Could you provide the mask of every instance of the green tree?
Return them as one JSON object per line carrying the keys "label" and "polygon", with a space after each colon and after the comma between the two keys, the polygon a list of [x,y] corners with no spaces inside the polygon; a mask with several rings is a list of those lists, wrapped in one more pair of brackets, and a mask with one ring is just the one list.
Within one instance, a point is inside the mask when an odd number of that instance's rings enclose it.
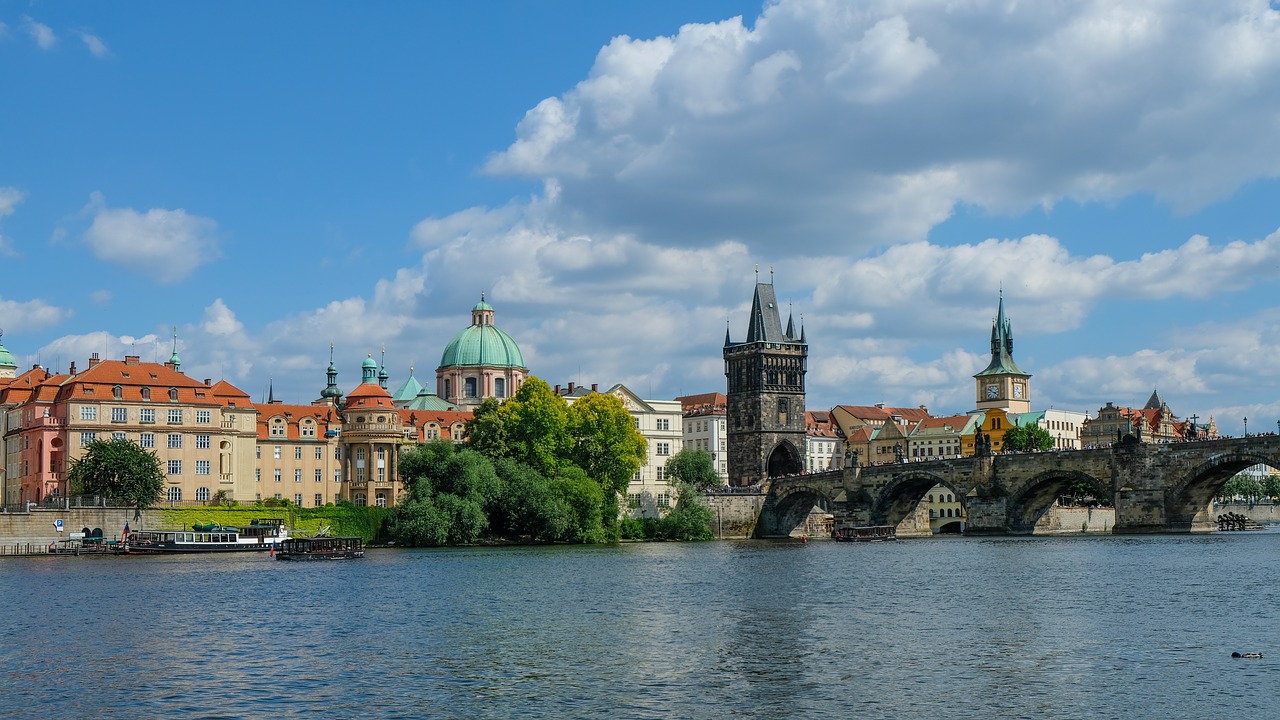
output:
{"label": "green tree", "polygon": [[502,405],[497,399],[490,397],[483,400],[473,412],[473,417],[466,424],[468,443],[472,448],[492,458],[506,457],[509,453],[504,419],[500,411]]}
{"label": "green tree", "polygon": [[1054,438],[1049,432],[1037,424],[1031,423],[1025,425],[1016,425],[1007,429],[1001,440],[1002,448],[1006,451],[1045,451],[1051,449],[1054,445]]}
{"label": "green tree", "polygon": [[660,525],[662,535],[665,539],[685,541],[698,541],[709,540],[715,537],[710,527],[714,519],[714,514],[702,492],[685,483],[677,483],[674,488],[677,499],[675,507],[663,517]]}
{"label": "green tree", "polygon": [[543,474],[551,477],[568,457],[573,442],[569,430],[569,416],[567,403],[543,381],[531,376],[521,386],[515,395],[504,403],[498,412],[502,422],[507,456],[529,465]]}
{"label": "green tree", "polygon": [[[591,478],[581,469],[575,466],[566,466],[552,480],[552,487],[567,511],[568,525],[559,540],[581,543],[600,543],[617,539],[617,512],[616,493],[605,491],[597,481]],[[614,502],[607,502],[608,497],[616,498]],[[604,525],[607,518],[609,529]],[[610,511],[614,514],[606,516]]]}
{"label": "green tree", "polygon": [[569,408],[569,432],[573,439],[570,459],[608,492],[624,494],[631,479],[640,468],[646,457],[647,442],[636,427],[635,420],[616,396],[610,394],[592,393],[575,401]]}
{"label": "green tree", "polygon": [[709,489],[719,487],[721,483],[710,454],[705,451],[686,448],[678,452],[669,459],[666,464],[666,475],[669,483],[683,483],[689,485],[695,492],[704,492]]}
{"label": "green tree", "polygon": [[160,460],[154,451],[148,451],[127,440],[95,440],[88,445],[83,456],[71,462],[67,475],[73,492],[77,494],[89,494],[121,499],[141,510],[159,502],[164,494],[166,475]]}

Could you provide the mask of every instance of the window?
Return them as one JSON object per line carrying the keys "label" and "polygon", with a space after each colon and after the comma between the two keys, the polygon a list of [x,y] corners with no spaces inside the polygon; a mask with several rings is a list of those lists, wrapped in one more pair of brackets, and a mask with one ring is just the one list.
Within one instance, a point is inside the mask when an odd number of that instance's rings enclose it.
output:
{"label": "window", "polygon": [[211,421],[211,411],[207,410],[196,410],[196,423],[201,424],[209,424]]}
{"label": "window", "polygon": [[275,468],[273,472],[274,474],[274,481],[278,483],[282,481],[282,470],[279,468]]}
{"label": "window", "polygon": [[85,447],[96,440],[96,433],[92,432],[80,432],[80,443],[81,447]]}
{"label": "window", "polygon": [[335,483],[342,483],[342,469],[335,469],[334,474],[334,479]]}
{"label": "window", "polygon": [[210,498],[210,492],[209,488],[205,487],[201,487],[196,489],[195,496],[196,501],[208,501]]}
{"label": "window", "polygon": [[295,482],[302,482],[302,469],[298,468],[299,469],[295,469]]}
{"label": "window", "polygon": [[322,460],[323,450],[321,447],[315,447],[314,450],[314,454],[315,460]]}
{"label": "window", "polygon": [[506,397],[505,386],[505,378],[494,378],[494,397],[501,399]]}
{"label": "window", "polygon": [[97,419],[97,408],[93,406],[80,406],[80,420],[87,420],[91,421]]}
{"label": "window", "polygon": [[175,388],[169,388],[169,400],[175,402],[178,400],[178,390]]}
{"label": "window", "polygon": [[376,496],[376,505],[379,507],[386,507],[386,497],[384,493],[378,493]]}
{"label": "window", "polygon": [[209,475],[211,467],[209,460],[195,460],[195,475]]}
{"label": "window", "polygon": [[255,455],[256,459],[260,460],[261,458],[261,450],[262,450],[261,446],[256,446],[255,449]]}
{"label": "window", "polygon": [[316,435],[316,429],[314,424],[309,419],[303,422],[301,429],[301,437],[314,438]]}
{"label": "window", "polygon": [[153,433],[141,433],[139,436],[139,445],[143,448],[155,448],[155,437]]}
{"label": "window", "polygon": [[275,493],[274,496],[275,499],[278,500],[282,499],[282,497],[281,493]]}
{"label": "window", "polygon": [[452,395],[451,380],[446,378],[443,385],[444,389],[443,397],[447,400],[452,399]]}
{"label": "window", "polygon": [[295,460],[301,460],[302,458],[303,450],[300,446],[295,448]]}
{"label": "window", "polygon": [[123,432],[112,432],[112,441],[122,441],[126,440],[126,434]]}
{"label": "window", "polygon": [[318,482],[323,482],[322,475],[322,470],[317,467],[314,471],[314,481],[320,483]]}
{"label": "window", "polygon": [[453,425],[451,432],[451,439],[458,441],[464,439],[464,426],[460,425]]}
{"label": "window", "polygon": [[182,409],[170,409],[168,412],[168,424],[174,425],[182,423]]}
{"label": "window", "polygon": [[665,418],[658,418],[656,421],[656,430],[670,430],[670,423],[669,419]]}
{"label": "window", "polygon": [[303,503],[303,495],[300,493],[296,493],[294,496],[294,501],[297,506],[301,507]]}
{"label": "window", "polygon": [[111,419],[113,423],[123,423],[127,421],[127,408],[121,407],[115,407],[111,409]]}
{"label": "window", "polygon": [[640,508],[641,502],[641,496],[637,493],[629,493],[627,497],[628,507],[631,509],[636,509]]}
{"label": "window", "polygon": [[167,447],[171,449],[178,449],[182,448],[182,435],[178,433],[171,433],[167,435]]}
{"label": "window", "polygon": [[658,466],[656,469],[656,478],[658,482],[663,482],[665,479],[665,468],[662,466]]}
{"label": "window", "polygon": [[659,456],[670,456],[670,442],[657,442],[656,445],[656,454]]}
{"label": "window", "polygon": [[141,396],[144,401],[151,401],[151,390],[148,386],[141,389]]}
{"label": "window", "polygon": [[207,434],[196,434],[196,449],[211,449],[211,436]]}
{"label": "window", "polygon": [[139,422],[143,424],[155,424],[155,410],[152,408],[139,409]]}
{"label": "window", "polygon": [[355,505],[362,507],[367,506],[367,498],[366,494],[362,493],[358,493],[355,497]]}
{"label": "window", "polygon": [[323,502],[323,497],[321,493],[316,493],[314,496],[314,506],[318,507],[322,506]]}
{"label": "window", "polygon": [[122,399],[122,388],[119,384],[112,387],[112,395],[114,399],[118,400]]}
{"label": "window", "polygon": [[270,429],[270,437],[283,437],[286,433],[286,427],[283,420],[277,418],[272,421]]}
{"label": "window", "polygon": [[260,469],[255,469],[255,481],[260,483],[261,481],[261,469],[259,468]]}
{"label": "window", "polygon": [[170,502],[178,502],[182,500],[182,491],[181,487],[175,486],[168,487],[167,498]]}
{"label": "window", "polygon": [[477,397],[477,382],[476,378],[466,378],[464,382],[465,384],[465,397],[469,398],[473,398]]}
{"label": "window", "polygon": [[168,461],[168,475],[182,475],[182,461],[179,459],[172,459]]}
{"label": "window", "polygon": [[668,493],[661,493],[657,495],[657,506],[660,508],[667,508],[671,507],[671,495]]}
{"label": "window", "polygon": [[281,459],[282,455],[282,449],[280,445],[275,445],[273,448],[273,458],[277,460]]}
{"label": "window", "polygon": [[343,460],[343,451],[341,446],[335,446],[334,451],[334,455],[336,460]]}

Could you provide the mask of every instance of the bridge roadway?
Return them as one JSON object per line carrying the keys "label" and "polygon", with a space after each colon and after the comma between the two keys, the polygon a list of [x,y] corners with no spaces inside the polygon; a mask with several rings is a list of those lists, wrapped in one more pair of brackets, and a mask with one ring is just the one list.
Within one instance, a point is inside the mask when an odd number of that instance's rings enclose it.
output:
{"label": "bridge roadway", "polygon": [[965,508],[967,534],[1033,534],[1037,524],[1069,486],[1083,479],[1116,502],[1114,533],[1209,532],[1214,530],[1212,499],[1226,480],[1246,468],[1260,463],[1280,468],[1280,436],[1270,434],[1172,444],[1134,444],[1104,448],[1015,454],[875,466],[775,478],[764,483],[765,496],[754,534],[760,537],[784,536],[800,524],[815,505],[824,504],[842,525],[895,525],[904,536],[928,533],[927,516],[921,521],[919,502],[934,485],[950,489]]}

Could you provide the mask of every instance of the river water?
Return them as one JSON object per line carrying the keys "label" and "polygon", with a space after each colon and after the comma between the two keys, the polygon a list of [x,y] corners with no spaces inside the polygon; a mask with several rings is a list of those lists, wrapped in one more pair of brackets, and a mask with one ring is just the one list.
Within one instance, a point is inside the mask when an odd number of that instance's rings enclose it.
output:
{"label": "river water", "polygon": [[[1280,716],[1275,695],[1280,569],[1280,531],[1194,536],[938,539],[876,544],[733,542],[575,547],[370,551],[363,561],[282,564],[262,555],[231,557],[46,557],[0,560],[0,718],[685,718],[938,717],[1009,718],[1184,718]],[[1262,660],[1232,660],[1232,650],[1266,652]]]}

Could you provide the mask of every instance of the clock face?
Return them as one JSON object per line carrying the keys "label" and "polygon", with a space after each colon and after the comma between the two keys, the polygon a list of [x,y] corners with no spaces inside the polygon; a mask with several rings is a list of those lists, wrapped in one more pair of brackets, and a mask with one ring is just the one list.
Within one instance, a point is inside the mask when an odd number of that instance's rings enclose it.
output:
{"label": "clock face", "polygon": [[988,399],[996,399],[998,396],[998,385],[988,385],[986,393]]}
{"label": "clock face", "polygon": [[1023,386],[1019,384],[1015,384],[1013,389],[1014,391],[1014,397],[1020,399],[1023,397]]}

